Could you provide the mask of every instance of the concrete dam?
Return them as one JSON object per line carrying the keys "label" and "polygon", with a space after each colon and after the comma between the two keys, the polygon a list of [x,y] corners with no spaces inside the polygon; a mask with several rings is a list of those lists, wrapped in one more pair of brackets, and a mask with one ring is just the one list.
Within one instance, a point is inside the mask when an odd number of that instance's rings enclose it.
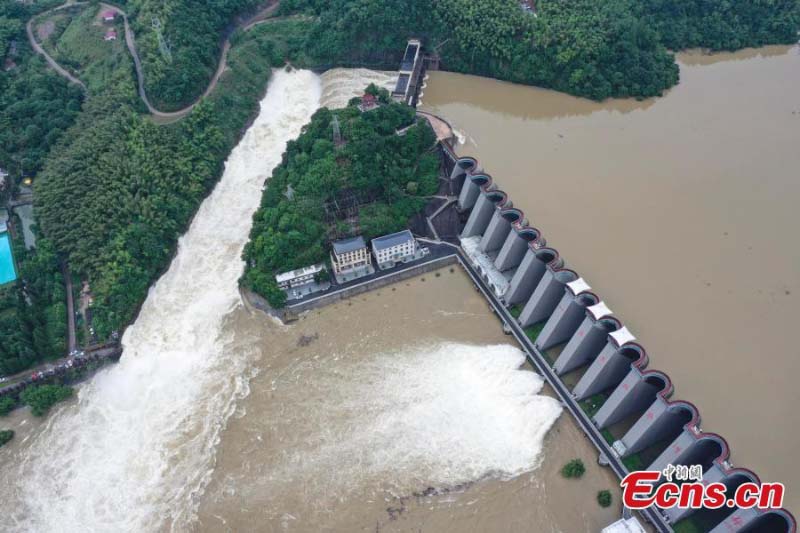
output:
{"label": "concrete dam", "polygon": [[[743,482],[760,483],[758,476],[748,469],[734,467],[731,462],[729,446],[722,436],[702,430],[700,413],[692,402],[671,399],[675,387],[666,373],[650,368],[648,354],[624,323],[578,273],[568,268],[556,249],[548,245],[542,234],[474,158],[457,156],[446,146],[442,151],[446,173],[457,196],[456,208],[464,225],[459,239],[472,267],[493,294],[487,295],[504,307],[498,314],[516,321],[511,329],[521,329],[532,342],[533,350],[527,350],[557,381],[556,391],[566,403],[579,404],[595,427],[606,439],[597,447],[625,468],[615,470],[619,476],[632,470],[662,470],[668,465],[702,465],[704,483],[721,482],[726,486],[729,499]],[[711,533],[759,531],[795,533],[796,520],[786,509],[731,508],[717,509],[653,509],[646,516],[662,531],[691,516]]]}

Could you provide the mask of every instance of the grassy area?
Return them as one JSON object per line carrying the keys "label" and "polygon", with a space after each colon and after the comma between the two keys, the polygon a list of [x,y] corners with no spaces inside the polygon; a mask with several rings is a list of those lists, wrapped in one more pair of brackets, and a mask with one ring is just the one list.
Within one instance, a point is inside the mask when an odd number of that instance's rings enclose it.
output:
{"label": "grassy area", "polygon": [[690,517],[681,521],[680,521],[673,526],[673,531],[676,533],[703,533],[704,529],[703,529]]}
{"label": "grassy area", "polygon": [[608,398],[607,394],[603,393],[599,393],[588,398],[578,403],[580,406],[589,417],[594,416],[599,410]]}
{"label": "grassy area", "polygon": [[[525,329],[525,333],[531,341],[535,343],[536,340],[544,327],[545,323],[542,322]],[[552,365],[552,363],[549,357],[545,352],[545,356]]]}
{"label": "grassy area", "polygon": [[601,432],[602,435],[607,442],[609,444],[613,444],[617,439],[611,432],[611,431],[607,429],[603,429]]}
{"label": "grassy area", "polygon": [[645,469],[647,465],[643,461],[638,453],[637,453],[623,459],[623,463],[629,471],[636,471]]}
{"label": "grassy area", "polygon": [[[59,13],[38,22],[40,26],[53,23],[55,28],[42,45],[53,57],[60,64],[71,71],[86,84],[90,92],[97,93],[102,91],[105,87],[121,77],[134,84],[132,60],[125,44],[123,21],[119,16],[114,24],[105,23],[97,17],[101,6],[91,6],[80,10],[69,10],[69,13]],[[117,35],[116,40],[105,41],[104,37],[109,30],[115,30]]]}

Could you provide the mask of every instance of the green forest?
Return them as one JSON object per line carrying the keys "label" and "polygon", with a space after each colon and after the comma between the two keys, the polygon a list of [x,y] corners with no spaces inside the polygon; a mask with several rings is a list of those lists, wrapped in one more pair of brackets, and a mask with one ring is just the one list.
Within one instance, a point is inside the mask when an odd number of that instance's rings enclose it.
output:
{"label": "green forest", "polygon": [[353,64],[394,66],[407,38],[412,35],[424,38],[429,47],[440,54],[444,69],[546,87],[598,100],[610,97],[647,97],[659,95],[679,81],[678,68],[669,49],[676,50],[691,47],[705,47],[717,50],[781,43],[796,43],[800,19],[797,0],[738,0],[727,2],[712,0],[610,0],[603,2],[587,0],[539,0],[536,15],[523,11],[516,0],[390,0],[386,1],[350,0],[284,0],[281,4],[282,14],[305,13],[318,17],[303,48],[307,54],[320,64]]}
{"label": "green forest", "polygon": [[91,97],[68,138],[54,148],[36,182],[36,204],[38,221],[44,233],[68,259],[73,272],[90,281],[93,298],[93,325],[99,337],[104,338],[132,320],[151,283],[166,266],[181,234],[199,205],[221,174],[223,163],[247,121],[256,108],[271,67],[282,63],[282,53],[262,34],[253,35],[234,46],[229,59],[229,69],[214,95],[195,108],[187,118],[168,126],[159,126],[136,112],[137,100],[130,86],[111,87],[106,93]]}
{"label": "green forest", "polygon": [[145,74],[146,90],[155,107],[163,111],[170,111],[184,107],[192,102],[203,93],[216,69],[220,56],[223,35],[231,24],[234,16],[264,3],[260,0],[216,0],[202,1],[180,0],[127,0],[125,7],[130,16]]}
{"label": "green forest", "polygon": [[[81,89],[69,83],[49,69],[43,59],[34,54],[25,35],[25,24],[34,14],[33,7],[25,3],[7,1],[0,3],[0,66],[4,67],[0,72],[0,167],[10,173],[15,182],[24,175],[32,175],[39,171],[48,153],[68,127],[72,125],[80,110],[83,97]],[[36,8],[41,10],[43,3],[37,3]]]}
{"label": "green forest", "polygon": [[[435,193],[438,187],[438,158],[434,152],[435,135],[426,121],[419,121],[401,135],[395,132],[415,122],[413,108],[390,102],[385,89],[381,95],[385,105],[363,114],[352,104],[345,109],[334,111],[323,108],[316,112],[297,140],[289,142],[281,164],[275,170],[263,197],[261,206],[254,217],[254,225],[244,255],[247,266],[243,281],[245,286],[268,299],[272,305],[279,307],[283,305],[283,296],[274,279],[276,273],[320,262],[327,257],[330,241],[359,234],[368,239],[404,229],[409,219],[421,209],[425,202],[424,198]],[[340,123],[341,143],[333,143],[333,121]],[[357,206],[353,211],[343,208],[348,204]],[[369,91],[378,92],[372,85]]]}

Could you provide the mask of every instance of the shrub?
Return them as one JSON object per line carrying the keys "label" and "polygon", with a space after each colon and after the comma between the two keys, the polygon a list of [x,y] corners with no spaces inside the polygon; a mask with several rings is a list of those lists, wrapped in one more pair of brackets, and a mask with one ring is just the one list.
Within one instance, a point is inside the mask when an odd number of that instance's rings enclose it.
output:
{"label": "shrub", "polygon": [[15,403],[12,398],[8,397],[0,398],[0,416],[4,416],[8,414],[14,407]]}
{"label": "shrub", "polygon": [[597,501],[600,506],[605,508],[610,506],[612,502],[612,496],[609,490],[600,490],[597,495]]}
{"label": "shrub", "polygon": [[23,403],[30,406],[32,413],[36,416],[44,416],[52,406],[71,397],[73,393],[73,389],[69,386],[53,385],[40,385],[42,386],[30,387],[23,391],[20,397]]}
{"label": "shrub", "polygon": [[585,467],[583,463],[580,459],[573,459],[564,466],[561,471],[562,475],[567,478],[578,478],[582,477],[585,472]]}
{"label": "shrub", "polygon": [[0,431],[0,448],[14,438],[14,431],[12,430],[4,430]]}

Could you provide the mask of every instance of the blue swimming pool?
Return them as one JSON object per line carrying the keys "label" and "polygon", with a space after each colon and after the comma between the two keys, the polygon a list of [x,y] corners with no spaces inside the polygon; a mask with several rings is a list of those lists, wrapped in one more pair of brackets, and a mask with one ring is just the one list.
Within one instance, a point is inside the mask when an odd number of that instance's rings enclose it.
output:
{"label": "blue swimming pool", "polygon": [[16,275],[13,258],[11,250],[11,245],[9,236],[7,232],[0,234],[0,285],[2,285],[15,280],[17,276]]}

